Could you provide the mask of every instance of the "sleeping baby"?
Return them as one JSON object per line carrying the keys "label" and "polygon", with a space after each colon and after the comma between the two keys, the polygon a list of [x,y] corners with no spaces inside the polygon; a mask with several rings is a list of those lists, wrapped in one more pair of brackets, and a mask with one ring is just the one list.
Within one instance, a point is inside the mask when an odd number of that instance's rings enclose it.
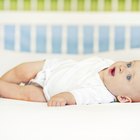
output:
{"label": "sleeping baby", "polygon": [[78,60],[66,59],[65,60],[59,59],[54,59],[23,63],[17,66],[10,70],[6,73],[0,78],[0,97],[21,100],[39,102],[47,102],[48,106],[54,106],[77,105],[88,105],[98,103],[102,104],[103,103],[110,103],[118,101],[122,103],[133,102],[139,102],[140,100],[140,67],[140,62],[139,60],[128,62],[121,61],[113,62],[112,60],[95,57],[90,57],[92,58],[87,58],[82,60]]}

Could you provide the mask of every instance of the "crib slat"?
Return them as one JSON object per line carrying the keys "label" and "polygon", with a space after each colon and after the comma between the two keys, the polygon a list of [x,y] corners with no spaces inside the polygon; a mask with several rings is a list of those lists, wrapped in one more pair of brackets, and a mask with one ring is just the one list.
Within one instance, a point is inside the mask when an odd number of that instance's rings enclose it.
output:
{"label": "crib slat", "polygon": [[[106,14],[101,13],[99,14],[93,14],[85,13],[87,14],[75,13],[68,13],[70,14],[62,13],[52,13],[44,14],[43,12],[39,13],[34,12],[29,14],[30,13],[10,13],[10,17],[8,12],[0,14],[0,26],[1,30],[0,35],[0,44],[2,49],[5,49],[22,52],[44,53],[53,54],[94,54],[101,53],[118,51],[123,50],[129,50],[133,48],[139,48],[140,45],[139,40],[140,32],[139,28],[140,24],[140,20],[139,15],[135,13],[133,14],[128,13],[124,14],[114,13],[115,14],[110,13]],[[6,25],[11,28],[5,29]]]}

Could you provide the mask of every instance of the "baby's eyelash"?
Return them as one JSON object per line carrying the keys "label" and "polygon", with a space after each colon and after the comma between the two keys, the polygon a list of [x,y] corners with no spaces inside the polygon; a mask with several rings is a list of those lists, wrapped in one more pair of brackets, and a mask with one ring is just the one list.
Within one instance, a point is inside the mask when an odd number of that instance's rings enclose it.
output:
{"label": "baby's eyelash", "polygon": [[132,62],[128,62],[130,63],[127,63],[127,67],[130,68],[132,64]]}
{"label": "baby's eyelash", "polygon": [[130,81],[132,77],[132,75],[127,75],[126,78],[129,82]]}

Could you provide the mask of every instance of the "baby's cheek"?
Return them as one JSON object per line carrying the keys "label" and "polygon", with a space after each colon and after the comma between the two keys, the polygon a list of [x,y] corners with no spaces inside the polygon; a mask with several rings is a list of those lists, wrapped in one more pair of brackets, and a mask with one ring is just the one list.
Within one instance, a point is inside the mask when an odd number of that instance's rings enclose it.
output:
{"label": "baby's cheek", "polygon": [[119,79],[115,77],[114,77],[110,79],[110,82],[111,86],[115,88],[120,85],[121,79]]}

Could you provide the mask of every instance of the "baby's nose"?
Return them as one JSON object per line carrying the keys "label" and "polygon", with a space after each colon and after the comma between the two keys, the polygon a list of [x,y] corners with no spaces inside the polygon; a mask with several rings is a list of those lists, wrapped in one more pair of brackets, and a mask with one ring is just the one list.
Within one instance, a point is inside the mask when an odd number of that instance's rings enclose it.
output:
{"label": "baby's nose", "polygon": [[124,72],[126,68],[126,66],[122,65],[120,65],[120,72]]}

